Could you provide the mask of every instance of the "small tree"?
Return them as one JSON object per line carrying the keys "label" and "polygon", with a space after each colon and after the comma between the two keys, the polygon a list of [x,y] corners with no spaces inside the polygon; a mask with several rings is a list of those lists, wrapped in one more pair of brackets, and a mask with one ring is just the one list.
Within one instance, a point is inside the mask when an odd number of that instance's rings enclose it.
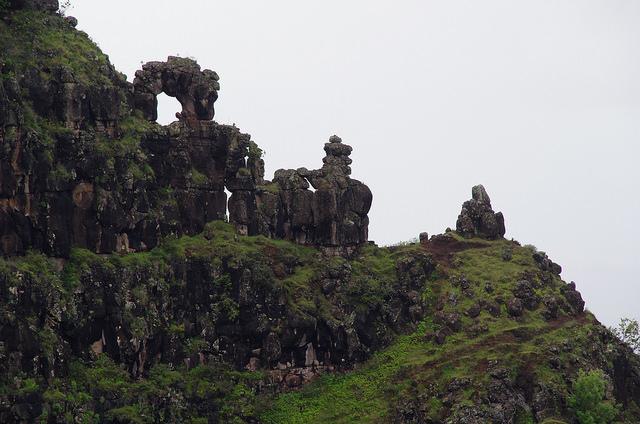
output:
{"label": "small tree", "polygon": [[613,403],[604,400],[605,396],[606,383],[600,369],[586,373],[580,370],[578,377],[574,382],[572,388],[572,393],[568,400],[569,405],[575,413],[580,424],[608,424],[612,422],[617,414],[617,408]]}
{"label": "small tree", "polygon": [[622,318],[619,323],[617,328],[613,328],[611,329],[617,337],[627,344],[637,353],[640,354],[640,326],[637,320],[628,318]]}

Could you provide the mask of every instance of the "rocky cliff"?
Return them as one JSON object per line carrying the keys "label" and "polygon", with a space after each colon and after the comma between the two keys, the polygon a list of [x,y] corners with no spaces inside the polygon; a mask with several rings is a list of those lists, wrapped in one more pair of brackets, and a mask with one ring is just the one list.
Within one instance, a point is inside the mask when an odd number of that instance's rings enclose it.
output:
{"label": "rocky cliff", "polygon": [[[494,212],[484,186],[474,186],[453,231],[386,248],[368,241],[368,216],[373,197],[366,185],[350,177],[351,147],[333,135],[324,146],[325,156],[319,169],[278,169],[271,181],[265,179],[261,148],[237,128],[212,121],[221,78],[184,57],[145,64],[130,84],[86,35],[75,29],[75,20],[57,15],[57,1],[0,1],[0,193],[0,363],[0,422],[223,423],[399,422],[404,423],[574,423],[577,415],[568,403],[574,380],[581,370],[602,370],[608,400],[619,404],[618,420],[631,423],[640,420],[640,359],[587,312],[575,284],[562,282],[560,266],[535,248],[504,239],[504,216]],[[157,125],[157,95],[163,92],[178,99],[182,107],[171,126]]]}
{"label": "rocky cliff", "polygon": [[[154,247],[167,235],[193,235],[202,231],[206,222],[228,218],[242,235],[263,235],[326,248],[336,253],[349,252],[367,240],[368,217],[373,195],[365,184],[350,178],[351,148],[334,135],[326,145],[322,169],[277,170],[273,182],[265,180],[261,149],[237,128],[212,122],[219,86],[217,73],[201,69],[193,60],[171,57],[167,61],[144,64],[131,85],[113,67],[87,36],[72,29],[75,21],[45,12],[51,8],[32,6],[5,13],[2,47],[8,54],[2,64],[3,77],[0,86],[0,134],[4,147],[0,159],[0,247],[5,255],[18,255],[34,248],[56,257],[67,257],[73,247],[87,248],[97,253],[145,251]],[[178,121],[166,127],[157,124],[157,95],[163,92],[178,99],[183,109],[176,114]],[[225,189],[232,193],[227,201]]]}

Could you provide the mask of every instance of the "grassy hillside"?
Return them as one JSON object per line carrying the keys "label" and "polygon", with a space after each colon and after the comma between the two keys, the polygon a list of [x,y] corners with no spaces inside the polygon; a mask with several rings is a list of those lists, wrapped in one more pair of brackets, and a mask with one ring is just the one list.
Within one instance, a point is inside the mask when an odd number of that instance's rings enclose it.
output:
{"label": "grassy hillside", "polygon": [[[545,317],[543,307],[525,311],[521,317],[511,317],[504,302],[511,298],[515,283],[525,277],[535,281],[537,296],[562,298],[561,290],[565,285],[558,276],[546,275],[547,281],[539,280],[539,269],[532,257],[533,249],[510,241],[463,240],[452,234],[460,242],[453,250],[461,250],[448,257],[439,248],[438,275],[424,290],[423,297],[431,307],[431,311],[446,315],[458,314],[460,330],[448,336],[442,345],[434,342],[433,336],[441,327],[433,313],[429,313],[414,333],[397,338],[393,344],[350,373],[326,376],[301,390],[280,395],[261,417],[268,423],[354,423],[397,422],[403,418],[410,422],[440,422],[466,406],[481,405],[490,409],[494,374],[505,372],[515,385],[532,392],[535,386],[543,387],[562,399],[569,395],[571,379],[578,369],[593,367],[593,360],[585,349],[599,330],[597,321],[589,312],[577,314],[561,310],[556,319]],[[554,422],[554,418],[569,415],[561,401],[556,405],[550,405],[547,423]],[[525,407],[516,412],[516,422],[523,423],[535,422],[533,413]],[[473,307],[482,303],[498,307],[493,311],[483,310],[474,318]],[[416,409],[428,421],[417,421]],[[402,413],[415,416],[413,421]]]}
{"label": "grassy hillside", "polygon": [[[640,359],[589,314],[574,286],[561,280],[559,267],[533,247],[506,240],[466,239],[451,231],[424,242],[388,247],[364,244],[350,257],[329,256],[324,250],[260,236],[239,236],[232,224],[204,217],[193,231],[179,231],[179,204],[196,197],[177,197],[175,187],[158,185],[159,176],[186,155],[170,156],[154,170],[140,140],[147,135],[154,144],[174,130],[145,121],[130,103],[131,88],[94,43],[60,15],[27,10],[7,11],[0,0],[0,117],[0,135],[6,149],[1,163],[4,213],[28,204],[21,221],[11,214],[3,221],[7,228],[31,229],[25,221],[42,218],[25,239],[37,241],[0,259],[0,422],[14,423],[302,423],[547,423],[576,423],[577,413],[571,402],[579,372],[596,371],[606,406],[616,407],[618,422],[640,423]],[[85,248],[105,240],[105,228],[118,240],[139,221],[118,221],[140,214],[154,217],[139,229],[157,234],[152,245],[95,251],[128,253],[96,254],[68,241],[55,245],[71,231],[86,232]],[[95,191],[74,191],[80,181],[95,184],[97,214],[93,216],[81,208],[59,208]],[[198,194],[207,177],[187,161],[176,175],[186,174],[184,189]],[[211,199],[188,206],[194,217],[208,207]],[[262,188],[274,195],[285,195],[272,183]],[[55,221],[78,216],[72,228]],[[260,157],[260,148],[251,144],[248,156]],[[27,251],[29,245],[50,248]],[[80,198],[63,197],[73,190]],[[2,244],[14,240],[3,235]]]}

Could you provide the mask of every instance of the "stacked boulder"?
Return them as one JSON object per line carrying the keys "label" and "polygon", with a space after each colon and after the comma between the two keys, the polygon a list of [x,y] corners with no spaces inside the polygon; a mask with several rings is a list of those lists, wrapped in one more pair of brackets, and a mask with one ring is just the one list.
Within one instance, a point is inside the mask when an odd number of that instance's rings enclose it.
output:
{"label": "stacked boulder", "polygon": [[[309,170],[305,168],[293,169],[281,169],[275,172],[273,183],[266,181],[256,189],[256,202],[258,209],[258,232],[265,235],[294,241],[298,243],[324,247],[337,253],[350,250],[368,240],[368,214],[372,201],[372,194],[368,187],[360,181],[350,178],[352,161],[349,157],[352,150],[351,146],[342,143],[341,139],[334,135],[324,147],[326,155],[321,169]],[[233,212],[230,210],[230,221],[236,222]],[[310,190],[311,185],[315,191]]]}
{"label": "stacked boulder", "polygon": [[485,189],[482,185],[477,185],[472,188],[472,199],[464,203],[456,224],[456,231],[463,236],[468,238],[475,237],[479,237],[489,239],[495,239],[502,238],[505,233],[504,217],[501,212],[495,213],[492,208],[490,199]]}

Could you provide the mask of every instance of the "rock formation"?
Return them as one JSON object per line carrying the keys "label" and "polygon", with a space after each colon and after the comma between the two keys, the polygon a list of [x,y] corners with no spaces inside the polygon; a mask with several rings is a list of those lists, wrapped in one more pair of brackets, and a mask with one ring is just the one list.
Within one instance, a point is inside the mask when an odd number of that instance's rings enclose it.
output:
{"label": "rock formation", "polygon": [[[316,170],[298,169],[281,169],[276,171],[272,182],[267,181],[256,187],[257,227],[252,230],[267,236],[281,238],[303,244],[323,246],[338,252],[344,248],[349,250],[367,241],[368,235],[368,212],[371,206],[372,194],[368,187],[359,181],[349,178],[352,147],[342,143],[341,139],[334,134],[324,148],[326,153],[322,168]],[[230,221],[244,229],[247,224],[247,215],[242,211],[251,209],[252,204],[230,202]],[[310,191],[310,185],[316,190]],[[248,197],[252,203],[254,197]]]}
{"label": "rock formation", "polygon": [[505,233],[504,218],[501,212],[494,213],[492,208],[490,199],[485,189],[482,185],[477,185],[472,188],[472,199],[464,203],[456,224],[456,231],[465,237],[480,237],[490,239],[502,238]]}
{"label": "rock formation", "polygon": [[[102,79],[95,83],[79,77],[70,68],[56,67],[44,79],[38,74],[26,74],[22,79],[10,77],[0,84],[0,135],[6,147],[0,155],[0,249],[4,255],[17,255],[33,247],[56,256],[67,257],[72,247],[88,248],[98,253],[142,251],[152,248],[166,235],[197,234],[208,221],[225,219],[228,206],[230,220],[241,234],[282,238],[303,244],[328,247],[335,253],[347,252],[367,241],[368,214],[372,197],[366,185],[349,177],[351,148],[335,136],[325,146],[324,166],[318,170],[278,170],[272,182],[264,180],[264,165],[259,147],[234,126],[220,125],[212,121],[219,83],[217,73],[202,69],[191,59],[169,57],[168,62],[149,62],[137,74],[132,86],[111,67],[105,67]],[[26,100],[22,95],[24,91],[30,93],[30,100],[38,106],[36,112],[57,126],[52,139],[43,143],[38,132],[25,127],[21,114]],[[152,122],[157,118],[157,95],[162,92],[177,98],[182,106],[178,122],[163,127]],[[133,113],[127,117],[126,103],[132,101]],[[227,205],[226,189],[232,193]],[[309,190],[309,182],[317,189]]]}
{"label": "rock formation", "polygon": [[[75,30],[75,21],[53,13],[56,1],[26,0],[0,4],[0,250],[0,282],[0,423],[108,422],[237,423],[324,422],[370,420],[399,423],[475,423],[576,422],[568,397],[579,370],[600,370],[608,401],[620,404],[620,422],[640,423],[640,358],[593,317],[575,286],[560,279],[561,268],[544,253],[505,239],[502,215],[494,213],[484,187],[475,187],[458,220],[457,230],[466,237],[481,236],[495,241],[466,240],[451,233],[420,236],[420,242],[384,247],[367,244],[368,213],[373,196],[365,184],[351,178],[351,148],[334,135],[324,147],[326,155],[320,169],[281,169],[267,182],[260,148],[236,127],[212,122],[219,83],[216,75],[190,60],[177,58],[146,64],[129,85],[85,34]],[[156,96],[163,91],[181,100],[178,121],[164,127],[156,124]],[[286,392],[336,369],[342,372],[310,390]],[[355,373],[348,372],[378,351],[374,358]]]}
{"label": "rock formation", "polygon": [[142,70],[137,71],[133,84],[134,88],[134,97],[135,107],[141,110],[145,118],[151,121],[157,121],[157,95],[164,92],[169,96],[176,98],[182,104],[182,111],[175,114],[178,119],[187,121],[210,120],[214,118],[214,103],[217,99],[220,86],[218,82],[219,78],[216,72],[209,70],[201,71],[200,66],[192,59],[176,57],[169,57],[167,62],[150,62],[143,65]]}

